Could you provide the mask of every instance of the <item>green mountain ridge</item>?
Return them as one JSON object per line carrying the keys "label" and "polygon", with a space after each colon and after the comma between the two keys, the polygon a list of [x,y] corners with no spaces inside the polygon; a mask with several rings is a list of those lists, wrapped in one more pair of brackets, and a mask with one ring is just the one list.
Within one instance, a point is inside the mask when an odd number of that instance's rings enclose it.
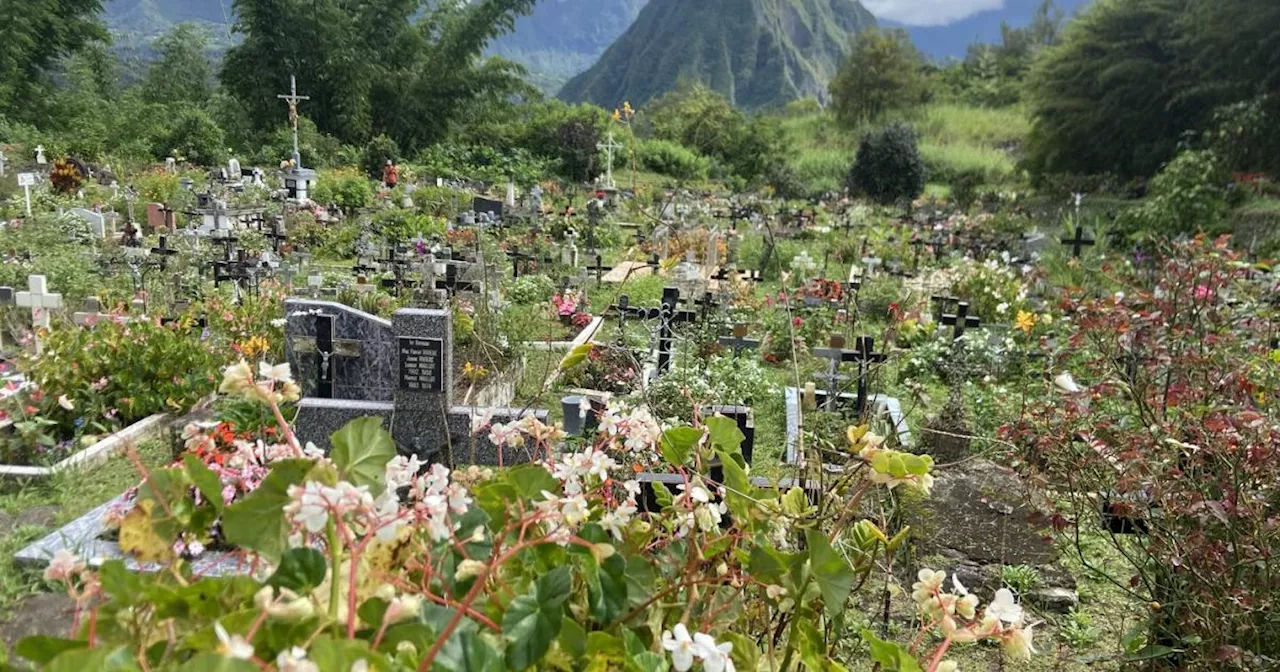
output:
{"label": "green mountain ridge", "polygon": [[748,109],[768,107],[811,96],[826,101],[826,87],[847,50],[853,33],[876,26],[876,19],[856,0],[650,0],[629,29],[608,48],[594,67],[568,81],[558,96],[569,102],[591,102],[610,108],[629,100],[636,107],[673,89],[683,80],[697,80],[727,96],[735,104]]}

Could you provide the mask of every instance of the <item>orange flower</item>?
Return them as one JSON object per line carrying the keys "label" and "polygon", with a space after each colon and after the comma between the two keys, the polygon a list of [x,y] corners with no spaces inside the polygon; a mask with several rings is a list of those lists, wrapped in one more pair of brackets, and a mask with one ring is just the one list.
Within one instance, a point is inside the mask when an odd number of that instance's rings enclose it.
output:
{"label": "orange flower", "polygon": [[1019,311],[1015,321],[1015,328],[1029,334],[1034,328],[1036,324],[1036,318],[1034,314],[1026,311]]}

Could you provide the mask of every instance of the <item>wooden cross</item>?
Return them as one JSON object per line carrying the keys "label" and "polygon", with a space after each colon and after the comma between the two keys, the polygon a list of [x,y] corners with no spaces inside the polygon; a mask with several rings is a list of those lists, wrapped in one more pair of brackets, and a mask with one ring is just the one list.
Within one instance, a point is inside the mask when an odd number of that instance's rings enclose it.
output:
{"label": "wooden cross", "polygon": [[293,158],[295,162],[295,168],[301,168],[300,161],[298,134],[298,123],[299,119],[297,107],[299,102],[310,100],[310,96],[301,96],[297,94],[296,77],[291,74],[290,81],[290,94],[285,94],[277,95],[278,99],[285,100],[289,108],[289,119],[293,135]]}
{"label": "wooden cross", "polygon": [[283,243],[287,242],[288,236],[283,230],[279,222],[275,221],[268,232],[264,233],[265,237],[272,241],[273,250],[277,253],[280,253],[280,249]]}
{"label": "wooden cross", "polygon": [[536,259],[529,255],[521,253],[519,247],[513,247],[505,253],[512,260],[513,272],[512,279],[518,279],[520,276],[520,266],[521,262],[529,262]]}
{"label": "wooden cross", "polygon": [[1065,237],[1060,240],[1063,245],[1072,245],[1072,257],[1077,258],[1082,254],[1083,246],[1092,246],[1096,244],[1095,240],[1091,238],[1086,238],[1085,231],[1083,226],[1077,226],[1073,237]]}
{"label": "wooden cross", "polygon": [[942,324],[949,326],[953,326],[953,335],[955,340],[962,338],[966,330],[980,327],[980,317],[967,315],[971,304],[961,301],[958,305],[956,313],[952,314],[944,314],[942,317]]}

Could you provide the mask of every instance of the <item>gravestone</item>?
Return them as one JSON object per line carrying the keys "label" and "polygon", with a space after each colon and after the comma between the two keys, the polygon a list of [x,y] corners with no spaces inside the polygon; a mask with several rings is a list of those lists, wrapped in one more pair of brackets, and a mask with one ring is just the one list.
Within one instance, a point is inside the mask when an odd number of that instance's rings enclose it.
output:
{"label": "gravestone", "polygon": [[[485,429],[472,436],[473,423],[481,417],[504,423],[532,414],[546,423],[548,415],[544,410],[478,408],[453,404],[452,317],[448,310],[400,309],[387,321],[341,304],[319,301],[287,300],[286,351],[289,361],[295,368],[304,396],[298,405],[297,438],[327,449],[330,435],[355,418],[382,417],[402,454],[414,454],[425,460],[447,464],[509,465],[529,462],[534,458],[527,448],[497,447],[488,441]],[[324,342],[325,324],[331,324],[331,342]],[[327,383],[333,397],[322,398]]]}
{"label": "gravestone", "polygon": [[94,236],[99,239],[104,239],[107,233],[106,217],[101,213],[81,208],[73,208],[68,212],[82,219],[89,224]]}

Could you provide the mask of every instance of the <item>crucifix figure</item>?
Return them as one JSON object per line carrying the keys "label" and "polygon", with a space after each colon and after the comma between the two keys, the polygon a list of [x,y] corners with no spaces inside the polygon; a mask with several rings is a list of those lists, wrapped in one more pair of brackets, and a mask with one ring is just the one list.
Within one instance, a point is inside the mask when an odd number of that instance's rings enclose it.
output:
{"label": "crucifix figure", "polygon": [[613,132],[610,130],[604,143],[598,143],[597,149],[606,152],[606,186],[611,189],[616,187],[612,172],[614,153],[615,150],[623,149],[623,146],[618,144],[614,139]]}
{"label": "crucifix figure", "polygon": [[956,313],[952,314],[944,314],[941,320],[942,324],[949,326],[953,326],[953,334],[954,340],[958,340],[962,338],[966,330],[980,327],[980,317],[968,315],[970,304],[962,301],[958,303]]}
{"label": "crucifix figure", "polygon": [[292,128],[293,140],[293,162],[295,168],[301,168],[298,132],[298,124],[299,118],[297,106],[299,102],[310,100],[310,96],[300,96],[297,94],[296,77],[291,74],[290,81],[290,93],[286,95],[282,94],[277,96],[278,99],[285,100],[289,108],[289,121]]}
{"label": "crucifix figure", "polygon": [[1087,237],[1083,226],[1077,226],[1073,237],[1065,237],[1060,240],[1063,245],[1072,245],[1072,257],[1079,258],[1083,250],[1083,246],[1093,246],[1097,242],[1093,239]]}

